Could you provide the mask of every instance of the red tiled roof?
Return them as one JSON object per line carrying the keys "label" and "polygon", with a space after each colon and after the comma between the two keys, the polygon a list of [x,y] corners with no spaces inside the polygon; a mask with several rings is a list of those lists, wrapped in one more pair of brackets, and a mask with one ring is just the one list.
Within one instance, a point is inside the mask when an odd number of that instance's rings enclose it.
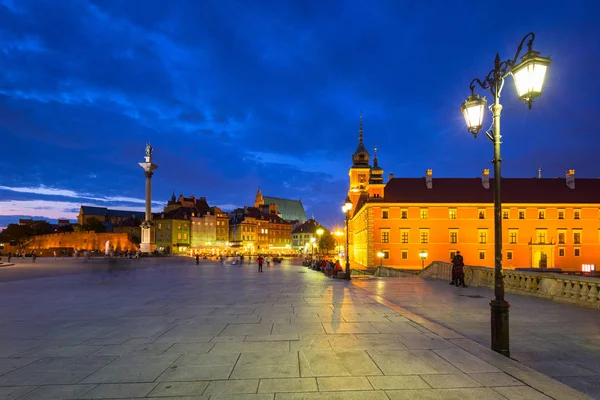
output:
{"label": "red tiled roof", "polygon": [[[489,189],[485,189],[480,178],[434,178],[432,180],[432,189],[428,189],[424,178],[392,178],[385,187],[384,198],[369,198],[369,202],[429,203],[494,203],[494,179],[490,178]],[[502,178],[502,187],[501,198],[503,203],[596,203],[600,204],[600,179],[584,178],[575,179],[575,189],[570,189],[566,184],[565,178]]]}

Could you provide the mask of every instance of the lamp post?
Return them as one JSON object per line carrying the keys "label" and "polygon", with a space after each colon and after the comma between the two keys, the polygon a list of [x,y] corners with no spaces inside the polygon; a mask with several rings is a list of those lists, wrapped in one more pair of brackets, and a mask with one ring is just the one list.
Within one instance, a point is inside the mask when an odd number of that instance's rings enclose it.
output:
{"label": "lamp post", "polygon": [[[494,299],[490,301],[491,313],[491,335],[492,349],[506,356],[510,356],[509,343],[509,304],[504,298],[504,282],[502,270],[502,238],[501,193],[501,163],[500,150],[501,146],[500,121],[502,106],[499,100],[504,84],[504,79],[510,75],[514,77],[518,97],[527,103],[531,110],[533,98],[540,97],[547,69],[551,62],[550,58],[540,57],[538,52],[531,50],[535,37],[534,33],[528,33],[521,41],[513,59],[502,61],[497,53],[494,63],[494,67],[483,80],[475,78],[470,83],[471,94],[463,104],[461,108],[469,131],[476,137],[482,127],[486,99],[475,94],[475,83],[485,90],[489,89],[494,98],[494,104],[490,107],[493,114],[493,121],[491,131],[485,131],[486,135],[494,144],[494,216],[495,246]],[[518,62],[519,56],[527,40],[527,51]]]}
{"label": "lamp post", "polygon": [[349,220],[350,212],[352,208],[352,203],[348,197],[342,206],[342,210],[345,214],[346,232],[346,246],[345,250],[346,258],[346,264],[345,279],[350,280],[350,273],[349,250]]}
{"label": "lamp post", "polygon": [[426,250],[422,250],[419,254],[420,257],[422,262],[422,269],[424,269],[424,262],[428,255],[427,251]]}
{"label": "lamp post", "polygon": [[382,261],[385,255],[383,252],[379,251],[376,256],[380,258],[380,267],[382,267]]}
{"label": "lamp post", "polygon": [[324,233],[324,229],[322,228],[318,228],[316,231],[317,234],[319,238],[318,242],[319,254],[321,257],[322,255],[322,241],[321,241],[323,233]]}

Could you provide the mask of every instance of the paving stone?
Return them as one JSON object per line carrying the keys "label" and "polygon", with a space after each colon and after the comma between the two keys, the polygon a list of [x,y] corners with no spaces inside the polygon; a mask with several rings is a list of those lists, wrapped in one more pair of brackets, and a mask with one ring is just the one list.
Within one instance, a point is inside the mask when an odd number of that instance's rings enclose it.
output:
{"label": "paving stone", "polygon": [[148,397],[164,397],[195,396],[201,396],[210,383],[206,381],[195,381],[193,382],[163,382],[156,386],[148,395]]}
{"label": "paving stone", "polygon": [[458,369],[448,362],[432,351],[426,350],[407,350],[389,351],[369,350],[368,353],[382,372],[386,375],[437,374],[444,374],[461,373]]}
{"label": "paving stone", "polygon": [[484,386],[490,387],[499,386],[519,386],[524,385],[522,382],[507,374],[502,372],[497,373],[481,373],[469,374],[469,376]]}
{"label": "paving stone", "polygon": [[389,400],[389,397],[382,391],[341,391],[339,392],[316,392],[288,393],[275,393],[275,400]]}
{"label": "paving stone", "polygon": [[82,396],[80,397],[83,399],[94,399],[117,398],[119,399],[135,397],[144,397],[153,390],[157,383],[125,383],[123,384],[102,384],[97,386]]}
{"label": "paving stone", "polygon": [[210,352],[231,352],[235,353],[258,352],[276,352],[289,351],[290,346],[288,341],[271,341],[269,342],[223,342],[214,344]]}
{"label": "paving stone", "polygon": [[439,374],[437,375],[421,375],[421,379],[422,378],[433,388],[463,388],[478,387],[483,386],[472,378],[465,374]]}
{"label": "paving stone", "polygon": [[414,375],[406,375],[404,376],[369,376],[368,378],[372,385],[374,389],[390,390],[393,389],[416,389],[431,388],[420,376]]}
{"label": "paving stone", "polygon": [[4,400],[13,400],[17,399],[26,394],[31,392],[37,388],[34,386],[5,386],[0,388],[0,398]]}
{"label": "paving stone", "polygon": [[439,399],[448,400],[505,400],[507,399],[490,388],[469,388],[467,389],[430,389],[408,390],[386,390],[385,392],[390,400],[435,400]]}
{"label": "paving stone", "polygon": [[22,397],[20,397],[20,400],[65,400],[78,399],[97,386],[93,384],[85,385],[75,384],[77,385],[56,385],[42,386]]}
{"label": "paving stone", "polygon": [[318,391],[317,383],[315,378],[279,378],[277,379],[261,379],[259,384],[258,391],[260,393],[303,392]]}
{"label": "paving stone", "polygon": [[256,393],[259,383],[259,379],[237,380],[233,379],[231,380],[211,381],[204,393],[206,395],[229,394],[235,394],[252,393]]}
{"label": "paving stone", "polygon": [[317,378],[318,390],[324,392],[337,391],[346,391],[351,390],[355,391],[362,390],[372,390],[373,388],[369,381],[366,377],[354,377],[350,379],[342,377],[321,377]]}
{"label": "paving stone", "polygon": [[552,398],[545,395],[536,390],[526,386],[513,386],[509,387],[496,387],[493,389],[502,395],[509,400],[551,400]]}
{"label": "paving stone", "polygon": [[242,353],[231,375],[231,379],[271,378],[287,378],[300,376],[298,360],[298,354],[295,352],[274,352],[270,353]]}

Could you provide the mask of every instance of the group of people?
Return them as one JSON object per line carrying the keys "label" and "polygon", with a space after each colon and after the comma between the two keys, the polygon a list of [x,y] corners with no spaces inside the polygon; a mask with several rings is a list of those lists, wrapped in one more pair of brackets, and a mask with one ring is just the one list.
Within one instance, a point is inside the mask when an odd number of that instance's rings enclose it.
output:
{"label": "group of people", "polygon": [[466,288],[467,286],[465,283],[464,264],[464,260],[462,256],[458,250],[452,260],[452,275],[450,285],[454,285],[457,287],[461,286]]}
{"label": "group of people", "polygon": [[327,260],[324,259],[320,260],[305,260],[304,265],[314,270],[323,272],[326,276],[330,277],[334,277],[334,278],[338,276],[338,272],[342,272],[343,270],[342,266],[339,260]]}

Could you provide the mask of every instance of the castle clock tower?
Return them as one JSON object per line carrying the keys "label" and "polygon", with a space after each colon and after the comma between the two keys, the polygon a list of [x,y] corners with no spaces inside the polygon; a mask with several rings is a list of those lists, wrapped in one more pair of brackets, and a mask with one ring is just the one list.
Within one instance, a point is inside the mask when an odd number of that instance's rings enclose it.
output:
{"label": "castle clock tower", "polygon": [[350,183],[348,195],[353,204],[355,205],[362,194],[367,192],[367,190],[370,178],[370,173],[371,169],[369,164],[370,156],[363,143],[363,132],[362,113],[361,111],[359,129],[359,143],[355,152],[352,156],[352,166],[349,171],[349,175]]}

